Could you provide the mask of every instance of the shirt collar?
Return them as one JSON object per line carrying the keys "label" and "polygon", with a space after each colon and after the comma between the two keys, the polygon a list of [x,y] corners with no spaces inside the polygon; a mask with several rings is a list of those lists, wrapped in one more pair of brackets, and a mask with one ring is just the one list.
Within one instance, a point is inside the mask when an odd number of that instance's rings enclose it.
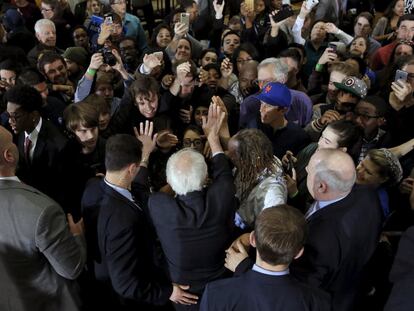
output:
{"label": "shirt collar", "polygon": [[17,176],[3,177],[0,176],[0,180],[9,180],[14,181],[21,182]]}
{"label": "shirt collar", "polygon": [[132,202],[134,202],[134,201],[131,194],[129,190],[120,187],[110,183],[105,179],[104,178],[104,182],[110,187],[123,196]]}
{"label": "shirt collar", "polygon": [[348,194],[346,195],[341,197],[337,199],[325,201],[318,201],[319,207],[319,209],[321,209],[329,205],[339,201],[346,197]]}
{"label": "shirt collar", "polygon": [[272,276],[281,276],[289,274],[289,269],[288,269],[281,271],[273,271],[265,269],[255,264],[254,263],[252,270],[260,273]]}
{"label": "shirt collar", "polygon": [[36,140],[40,131],[42,124],[42,119],[40,116],[38,123],[33,131],[30,133],[28,134],[25,130],[25,138],[29,137],[32,142]]}

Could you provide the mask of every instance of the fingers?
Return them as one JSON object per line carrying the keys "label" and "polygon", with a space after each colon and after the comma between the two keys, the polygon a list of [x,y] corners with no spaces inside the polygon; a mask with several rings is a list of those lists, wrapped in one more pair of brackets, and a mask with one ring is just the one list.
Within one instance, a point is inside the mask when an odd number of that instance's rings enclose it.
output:
{"label": "fingers", "polygon": [[291,177],[294,182],[296,183],[297,179],[297,174],[295,168],[292,168],[292,177]]}
{"label": "fingers", "polygon": [[74,225],[75,223],[73,219],[73,217],[69,212],[67,215],[67,220],[69,224],[70,225]]}
{"label": "fingers", "polygon": [[239,252],[245,255],[247,255],[247,252],[244,246],[240,240],[238,240],[236,244],[238,248]]}

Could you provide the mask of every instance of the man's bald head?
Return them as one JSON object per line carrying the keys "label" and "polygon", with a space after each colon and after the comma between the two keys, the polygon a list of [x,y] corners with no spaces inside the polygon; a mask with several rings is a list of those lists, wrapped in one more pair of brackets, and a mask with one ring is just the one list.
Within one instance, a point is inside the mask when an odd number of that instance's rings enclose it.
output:
{"label": "man's bald head", "polygon": [[0,176],[6,177],[15,175],[15,169],[17,165],[18,159],[18,151],[16,146],[13,142],[13,138],[11,133],[7,130],[4,127],[0,126]]}
{"label": "man's bald head", "polygon": [[308,188],[313,197],[318,200],[332,200],[342,197],[350,192],[355,182],[356,176],[355,165],[351,157],[345,152],[335,149],[320,149],[312,156],[308,165],[308,178],[307,182]]}

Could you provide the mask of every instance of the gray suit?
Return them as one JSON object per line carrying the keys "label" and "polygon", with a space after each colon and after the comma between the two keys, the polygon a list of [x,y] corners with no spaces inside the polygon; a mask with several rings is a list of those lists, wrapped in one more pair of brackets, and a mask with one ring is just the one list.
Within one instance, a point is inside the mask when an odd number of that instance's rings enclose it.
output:
{"label": "gray suit", "polygon": [[66,311],[79,309],[79,301],[75,289],[76,283],[72,281],[81,273],[86,261],[86,245],[83,236],[73,237],[67,224],[65,215],[57,203],[42,193],[31,187],[14,180],[0,180],[0,311],[18,311],[23,310],[38,311]]}

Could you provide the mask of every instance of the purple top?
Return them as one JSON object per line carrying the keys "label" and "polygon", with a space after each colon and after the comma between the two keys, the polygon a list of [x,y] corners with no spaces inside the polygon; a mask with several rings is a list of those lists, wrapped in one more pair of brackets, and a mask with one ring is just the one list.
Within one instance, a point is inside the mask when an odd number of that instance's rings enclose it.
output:
{"label": "purple top", "polygon": [[[291,107],[286,114],[286,118],[289,122],[293,122],[303,127],[308,124],[311,120],[312,116],[312,102],[310,98],[303,92],[290,89],[292,97]],[[242,103],[240,107],[240,113],[239,124],[240,128],[258,128],[258,123],[260,119],[259,110],[260,112],[260,102],[254,95],[250,95]]]}

